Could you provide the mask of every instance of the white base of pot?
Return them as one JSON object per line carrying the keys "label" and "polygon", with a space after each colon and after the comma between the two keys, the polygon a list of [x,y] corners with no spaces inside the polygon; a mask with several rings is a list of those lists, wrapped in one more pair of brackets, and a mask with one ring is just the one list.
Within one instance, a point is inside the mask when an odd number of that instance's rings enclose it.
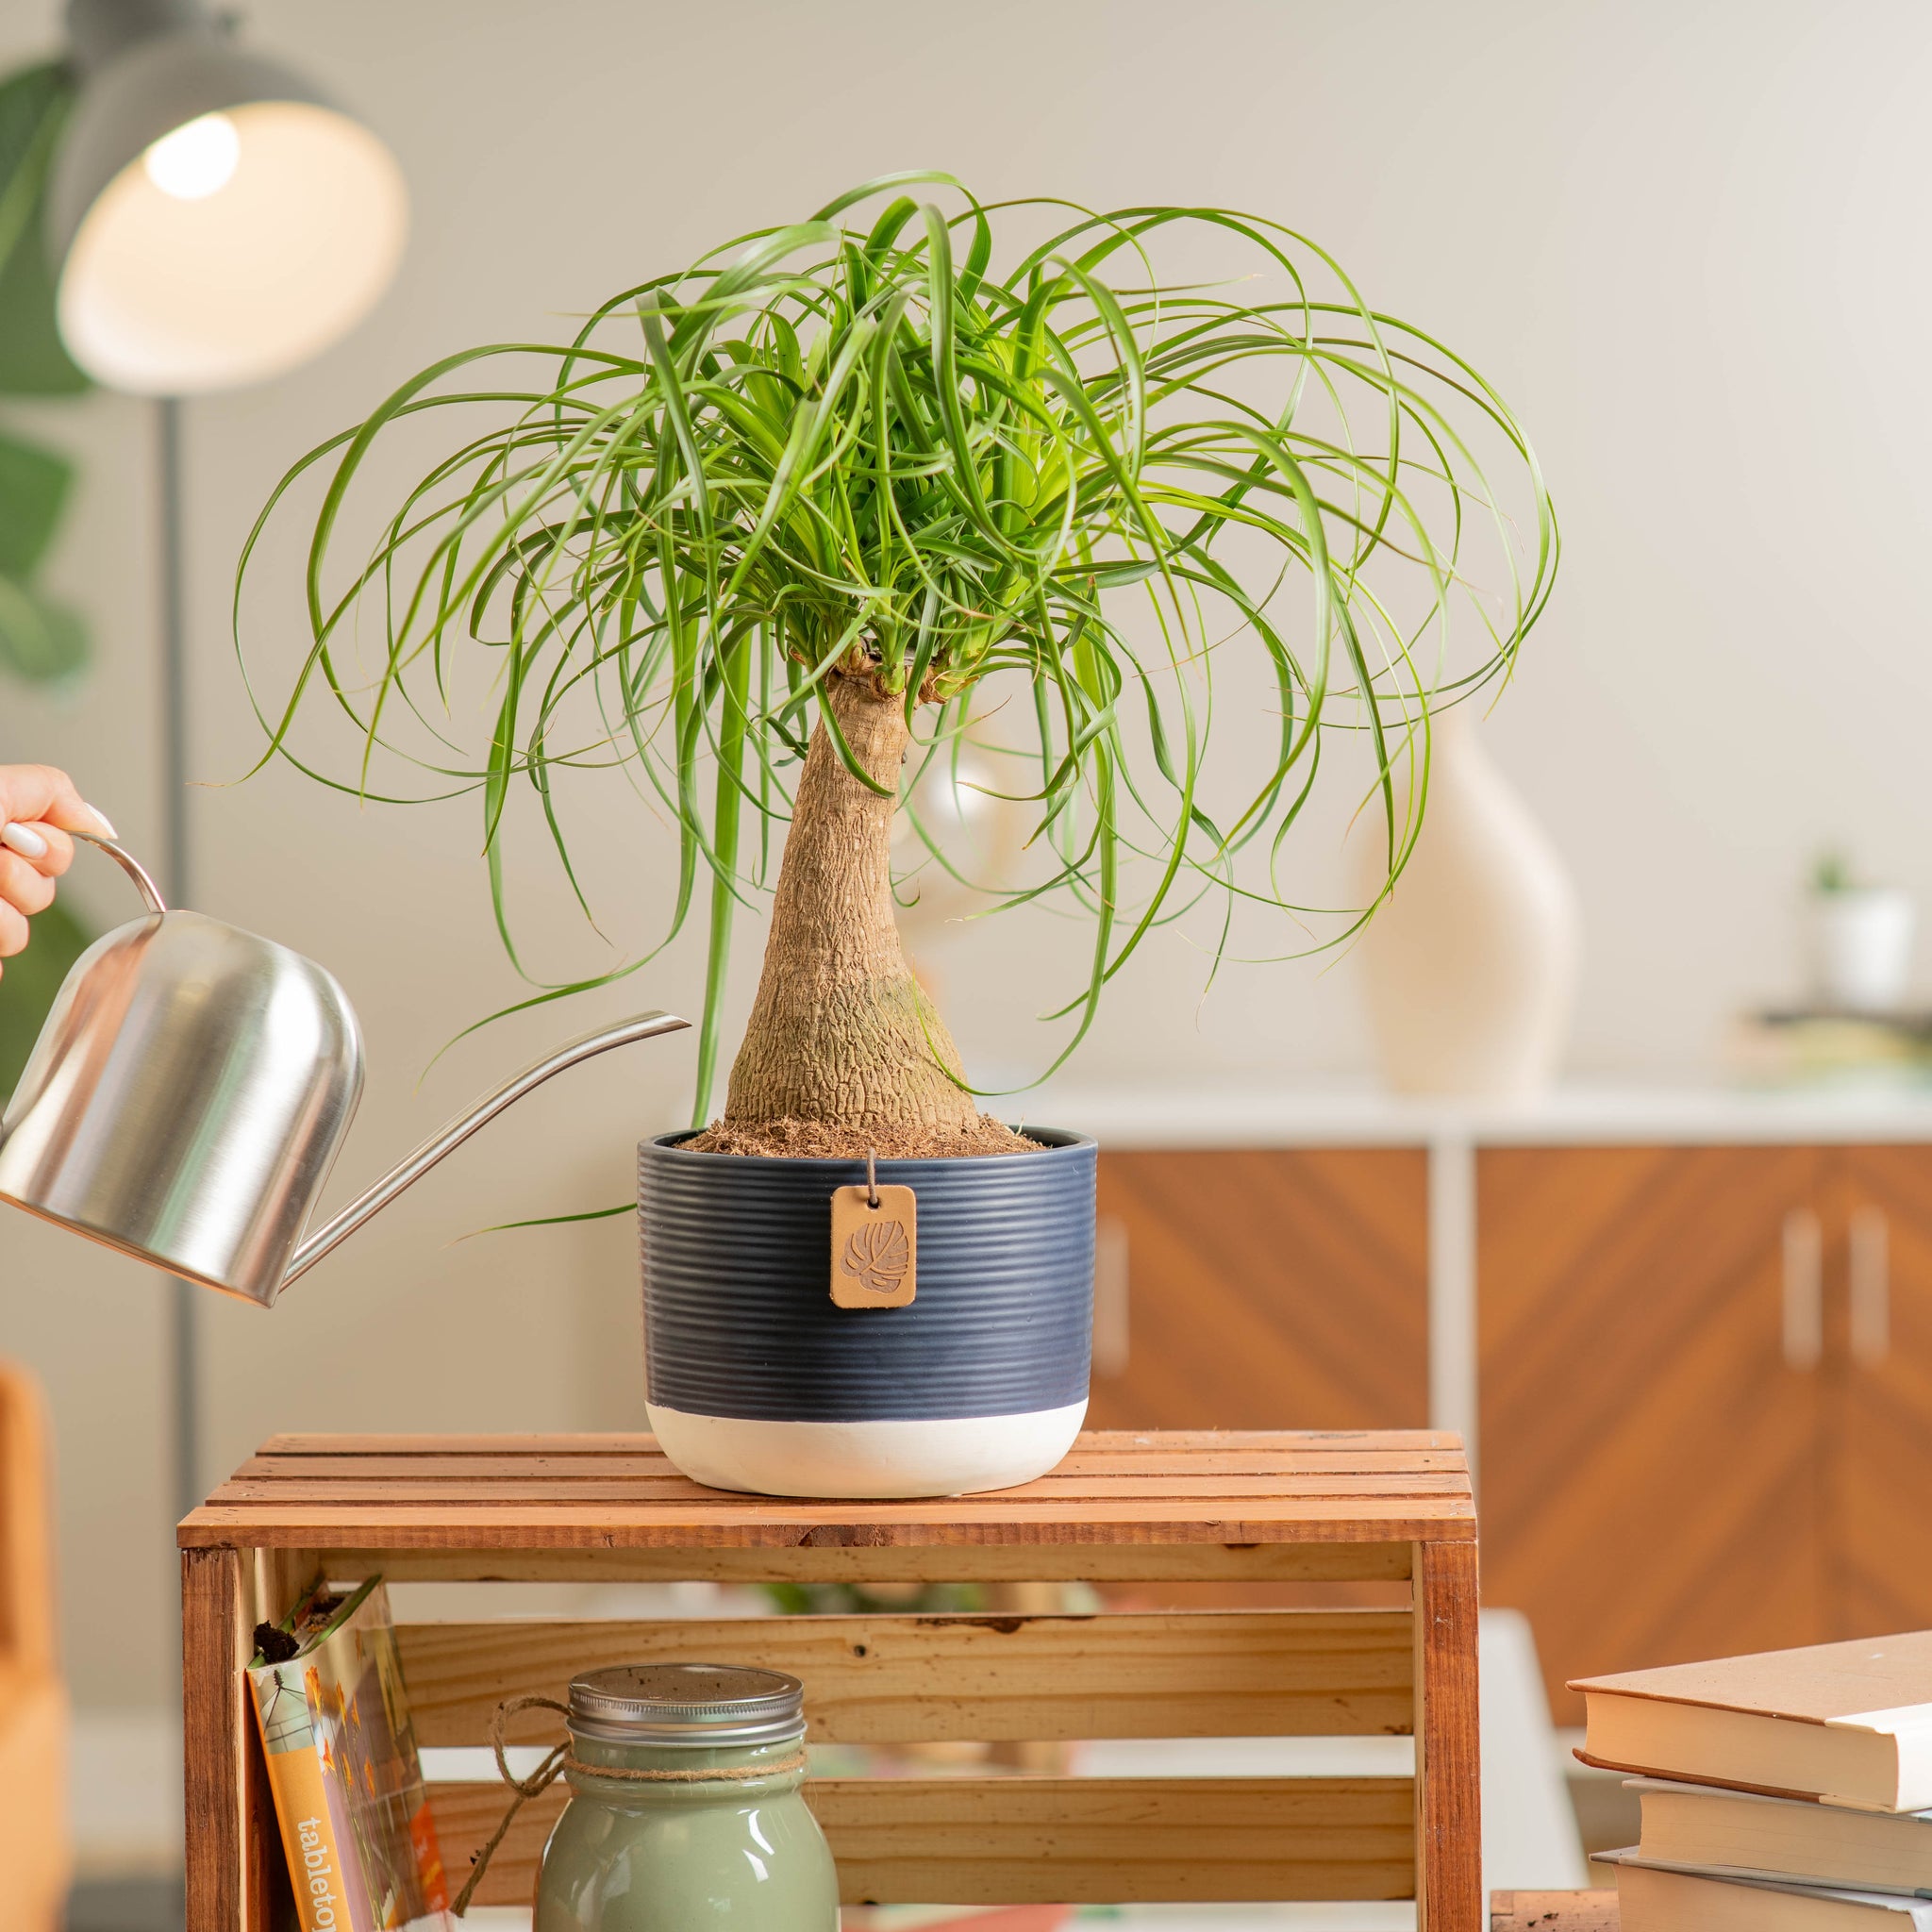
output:
{"label": "white base of pot", "polygon": [[959,1419],[847,1422],[796,1422],[707,1416],[647,1404],[649,1422],[669,1459],[695,1482],[722,1490],[813,1498],[884,1499],[949,1495],[1015,1487],[1046,1474],[1067,1455],[1085,1419],[1084,1402],[1045,1411]]}

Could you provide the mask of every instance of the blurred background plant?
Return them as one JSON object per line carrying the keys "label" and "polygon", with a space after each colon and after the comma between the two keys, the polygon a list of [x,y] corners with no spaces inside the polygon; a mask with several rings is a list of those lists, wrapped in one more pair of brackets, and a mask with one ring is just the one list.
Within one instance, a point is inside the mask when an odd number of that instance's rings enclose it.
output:
{"label": "blurred background plant", "polygon": [[[0,395],[46,397],[79,394],[92,385],[64,351],[57,329],[53,280],[42,226],[49,165],[73,92],[60,65],[42,62],[0,81]],[[76,675],[87,661],[88,635],[77,612],[36,589],[36,576],[58,528],[74,483],[75,468],[65,456],[0,428],[0,666],[29,682],[55,682]]]}
{"label": "blurred background plant", "polygon": [[[61,345],[57,326],[53,278],[42,226],[49,166],[74,91],[61,64],[44,61],[17,71],[0,82],[0,396],[42,398],[78,395],[92,387]],[[0,672],[31,684],[58,686],[78,678],[88,660],[90,640],[79,613],[39,588],[38,575],[54,542],[75,484],[75,466],[66,457],[0,423]],[[29,950],[8,964],[0,991],[0,1098],[10,1091],[60,981],[90,938],[64,899],[36,921]]]}

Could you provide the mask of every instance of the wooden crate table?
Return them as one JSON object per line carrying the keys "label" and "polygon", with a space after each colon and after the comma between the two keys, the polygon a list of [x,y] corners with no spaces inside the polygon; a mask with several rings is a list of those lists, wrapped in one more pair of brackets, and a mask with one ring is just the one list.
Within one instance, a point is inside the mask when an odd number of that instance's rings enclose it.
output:
{"label": "wooden crate table", "polygon": [[[807,1790],[837,1856],[846,1902],[958,1903],[1415,1899],[1425,1932],[1483,1932],[1478,1810],[1476,1526],[1465,1459],[1455,1435],[1403,1433],[1088,1433],[1053,1474],[1009,1492],[898,1504],[797,1501],[710,1491],[681,1477],[646,1436],[289,1436],[273,1439],[181,1524],[189,1932],[268,1932],[285,1914],[273,1818],[242,1674],[257,1620],[280,1616],[319,1569],[335,1580],[600,1581],[1097,1583],[1407,1581],[1409,1607],[803,1617],[402,1624],[398,1641],[424,1745],[479,1746],[498,1701],[525,1691],[559,1697],[575,1671],[628,1661],[696,1657],[774,1667],[803,1679],[813,1742],[881,1743],[1414,1733],[1415,1777],[900,1777],[813,1779]],[[565,1797],[561,1786],[526,1807],[479,1891],[479,1903],[528,1903],[544,1839]],[[447,1867],[459,1878],[506,1802],[500,1786],[442,1784],[431,1793]],[[539,1724],[511,1737],[551,1740]]]}

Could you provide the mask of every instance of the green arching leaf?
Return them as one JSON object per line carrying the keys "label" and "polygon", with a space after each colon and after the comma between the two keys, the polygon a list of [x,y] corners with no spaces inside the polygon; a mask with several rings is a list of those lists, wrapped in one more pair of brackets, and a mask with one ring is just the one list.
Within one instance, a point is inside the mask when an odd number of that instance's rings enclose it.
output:
{"label": "green arching leaf", "polygon": [[691,1124],[701,1127],[708,1124],[718,1058],[720,1024],[731,940],[740,896],[736,881],[743,789],[741,776],[749,724],[748,704],[755,637],[743,633],[726,643],[722,685],[724,708],[717,753],[717,792],[713,809],[715,872],[713,876],[706,987]]}
{"label": "green arching leaf", "polygon": [[484,1235],[537,1227],[545,1227],[633,1215],[638,1212],[636,1201],[630,1200],[607,1208],[529,1218],[491,1224],[457,1238],[458,1242]]}

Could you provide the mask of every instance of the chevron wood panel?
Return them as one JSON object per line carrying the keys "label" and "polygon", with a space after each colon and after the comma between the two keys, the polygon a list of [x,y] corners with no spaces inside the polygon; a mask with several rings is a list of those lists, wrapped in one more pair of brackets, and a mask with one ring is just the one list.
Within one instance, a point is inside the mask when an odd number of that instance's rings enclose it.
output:
{"label": "chevron wood panel", "polygon": [[1824,1591],[1821,1372],[1790,1369],[1783,1358],[1783,1229],[1788,1213],[1816,1208],[1824,1158],[1814,1149],[1777,1147],[1486,1149],[1479,1157],[1479,1328],[1485,1601],[1530,1614],[1558,1724],[1582,1723],[1581,1700],[1562,1688],[1574,1676],[1821,1641],[1830,1634]]}
{"label": "chevron wood panel", "polygon": [[[1832,1414],[1825,1434],[1830,1503],[1827,1524],[1833,1635],[1850,1638],[1932,1625],[1932,1540],[1926,1536],[1926,1498],[1932,1495],[1932,1148],[1906,1146],[1846,1147],[1833,1155],[1827,1226],[1833,1293],[1844,1315],[1835,1323],[1827,1396]],[[1876,1290],[1881,1332],[1867,1331],[1865,1349],[1850,1315],[1858,1267],[1868,1270],[1866,1292]],[[1874,1359],[1873,1340],[1881,1341],[1882,1353]]]}
{"label": "chevron wood panel", "polygon": [[1426,1153],[1420,1149],[1377,1149],[1103,1153],[1099,1165],[1099,1212],[1124,1232],[1129,1302],[1124,1369],[1117,1374],[1095,1374],[1090,1420],[1098,1428],[1344,1428],[1423,1424],[1427,1409]]}

